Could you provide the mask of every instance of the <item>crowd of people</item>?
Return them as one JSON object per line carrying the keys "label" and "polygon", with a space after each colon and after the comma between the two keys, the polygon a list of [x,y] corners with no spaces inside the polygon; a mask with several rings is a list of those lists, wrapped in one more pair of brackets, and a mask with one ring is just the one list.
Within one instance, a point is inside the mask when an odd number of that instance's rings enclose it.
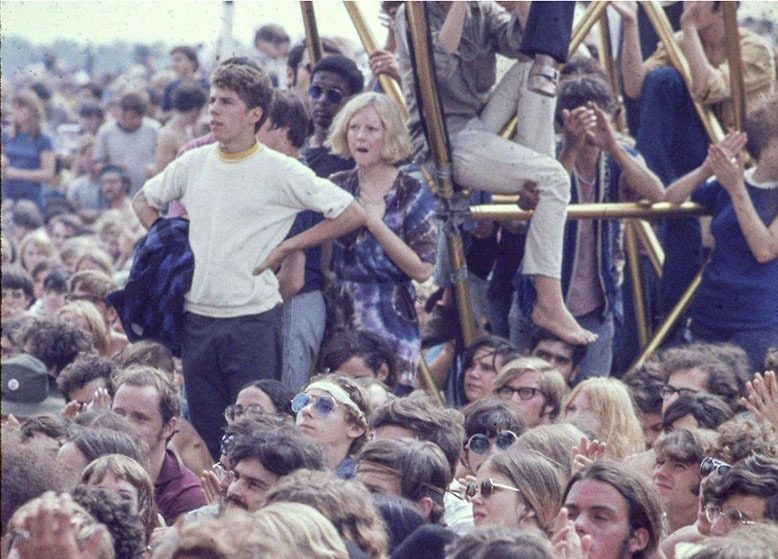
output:
{"label": "crowd of people", "polygon": [[[404,2],[381,3],[389,38],[363,65],[343,39],[324,37],[319,61],[274,23],[257,29],[253,55],[234,56],[205,71],[196,48],[182,44],[169,51],[171,72],[153,73],[147,61],[118,76],[72,86],[54,74],[2,88],[2,559],[402,558],[687,559],[768,559],[778,550],[778,105],[775,47],[743,27],[739,35],[747,114],[736,128],[721,2],[684,2],[675,39],[689,64],[689,90],[662,43],[644,57],[637,2],[613,2],[621,25],[620,92],[585,46],[568,58],[574,2],[427,2],[430,46],[452,168],[434,169],[416,61]],[[655,327],[702,269],[700,285],[689,311],[661,349],[640,360],[633,294],[624,261],[624,222],[611,218],[566,220],[567,204],[643,201],[679,203],[692,199],[713,218],[686,217],[655,222],[666,255],[661,272],[639,255],[648,319]],[[518,194],[520,207],[535,210],[529,222],[455,220],[429,180],[447,172],[471,203],[489,202],[493,194]],[[477,338],[464,343],[453,283],[468,280]],[[718,116],[727,136],[711,144],[695,108],[695,101]],[[467,278],[452,271],[451,228],[462,233]],[[624,126],[622,95],[640,102],[640,125],[629,133]],[[409,119],[376,78],[386,75],[401,82]],[[518,118],[514,138],[499,136],[513,114]],[[512,62],[498,73],[498,55]]]}

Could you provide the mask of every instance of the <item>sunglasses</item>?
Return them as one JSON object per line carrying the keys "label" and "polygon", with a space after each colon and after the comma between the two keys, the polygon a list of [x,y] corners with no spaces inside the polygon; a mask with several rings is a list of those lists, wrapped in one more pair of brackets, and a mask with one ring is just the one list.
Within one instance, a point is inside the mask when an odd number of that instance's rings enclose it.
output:
{"label": "sunglasses", "polygon": [[677,388],[671,385],[667,384],[661,388],[660,392],[663,399],[671,397],[672,395],[677,394],[681,397],[687,396],[692,397],[698,393],[698,391],[693,389],[685,388]]}
{"label": "sunglasses", "polygon": [[468,483],[465,493],[468,499],[473,499],[479,492],[484,499],[491,497],[494,491],[499,489],[512,491],[521,494],[521,492],[518,488],[495,482],[491,479],[487,479],[479,484],[473,483]]}
{"label": "sunglasses", "polygon": [[226,408],[224,414],[225,418],[229,421],[235,421],[239,420],[245,416],[253,417],[266,414],[266,413],[260,404],[253,404],[245,406],[239,405],[235,405],[231,405]]}
{"label": "sunglasses", "polygon": [[520,387],[516,388],[508,386],[502,386],[496,391],[499,396],[510,398],[515,394],[518,394],[520,400],[525,401],[530,400],[535,397],[535,395],[542,392],[540,389],[532,387]]}
{"label": "sunglasses", "polygon": [[318,396],[314,396],[304,393],[300,393],[295,396],[291,402],[291,406],[294,413],[299,413],[312,402],[315,411],[320,415],[327,415],[333,412],[338,403],[330,396],[326,395]]}
{"label": "sunglasses", "polygon": [[[486,435],[481,433],[471,436],[467,443],[467,448],[474,453],[478,455],[486,454],[491,446],[490,438]],[[499,432],[494,438],[495,445],[501,450],[505,450],[511,446],[517,439],[517,435],[511,431],[505,430]]]}
{"label": "sunglasses", "polygon": [[335,105],[339,104],[344,98],[344,94],[336,89],[324,88],[318,85],[311,85],[308,90],[309,97],[315,101],[319,99],[323,95],[325,95],[328,102]]}
{"label": "sunglasses", "polygon": [[715,471],[717,475],[721,476],[725,475],[731,470],[732,466],[725,462],[716,459],[712,457],[705,457],[700,464],[700,474],[702,477],[706,477]]}

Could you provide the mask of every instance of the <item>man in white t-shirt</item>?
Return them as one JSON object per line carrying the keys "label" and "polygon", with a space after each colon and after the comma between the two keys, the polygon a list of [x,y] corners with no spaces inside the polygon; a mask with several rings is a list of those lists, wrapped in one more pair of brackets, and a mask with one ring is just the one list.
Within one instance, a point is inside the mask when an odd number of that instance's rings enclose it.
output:
{"label": "man in white t-shirt", "polygon": [[[274,93],[267,75],[246,65],[224,64],[215,70],[211,78],[210,126],[217,143],[189,151],[171,163],[164,171],[147,182],[132,203],[142,224],[148,229],[159,217],[159,210],[175,199],[186,207],[190,222],[189,239],[196,263],[191,289],[186,295],[182,355],[186,390],[192,421],[213,455],[217,457],[225,407],[236,399],[238,391],[249,381],[260,378],[280,378],[280,348],[281,298],[274,270],[290,253],[338,237],[364,224],[365,212],[349,194],[311,171],[297,161],[258,144],[254,134],[264,122]],[[297,213],[306,209],[321,212],[326,219],[313,228],[285,240]]]}

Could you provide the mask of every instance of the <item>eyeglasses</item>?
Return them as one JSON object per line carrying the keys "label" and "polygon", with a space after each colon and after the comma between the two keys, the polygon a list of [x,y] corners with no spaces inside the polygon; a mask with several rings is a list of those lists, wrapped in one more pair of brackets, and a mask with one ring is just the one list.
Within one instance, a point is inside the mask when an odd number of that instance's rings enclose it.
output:
{"label": "eyeglasses", "polygon": [[266,412],[262,406],[258,404],[251,404],[244,407],[244,406],[238,404],[234,405],[230,405],[225,409],[224,416],[228,421],[235,421],[239,420],[245,416],[254,417],[265,414]]}
{"label": "eyeglasses", "polygon": [[211,466],[218,479],[220,483],[225,480],[226,477],[231,483],[235,476],[233,471],[226,468],[220,461]]}
{"label": "eyeglasses", "polygon": [[705,515],[708,521],[712,524],[719,516],[723,516],[725,521],[731,526],[744,525],[753,525],[755,522],[751,520],[741,511],[735,508],[730,508],[723,510],[719,505],[713,504],[707,504],[705,507]]}
{"label": "eyeglasses", "polygon": [[318,85],[310,85],[308,92],[309,96],[315,101],[319,99],[321,96],[326,94],[326,100],[333,105],[339,104],[344,99],[344,93],[338,90],[329,88],[324,88]]}
{"label": "eyeglasses", "polygon": [[[490,438],[486,435],[481,433],[471,436],[467,443],[467,448],[474,453],[478,455],[486,454],[491,446]],[[511,431],[505,430],[500,432],[494,437],[496,446],[501,450],[505,450],[511,446],[517,439],[517,435]]]}
{"label": "eyeglasses", "polygon": [[721,476],[725,475],[731,470],[732,466],[725,462],[716,459],[712,457],[705,457],[700,464],[700,474],[702,477],[706,477],[715,471],[717,475]]}
{"label": "eyeglasses", "polygon": [[300,393],[295,396],[291,402],[291,406],[294,413],[299,413],[312,402],[315,410],[319,415],[327,415],[333,412],[337,404],[337,402],[330,396],[326,395],[318,396],[314,396],[304,393]]}
{"label": "eyeglasses", "polygon": [[507,490],[521,494],[521,492],[518,488],[495,482],[488,478],[479,485],[475,483],[470,483],[468,484],[465,492],[466,496],[470,499],[474,498],[479,492],[484,499],[488,498],[498,489]]}
{"label": "eyeglasses", "polygon": [[671,385],[667,384],[661,388],[660,392],[663,399],[669,398],[671,395],[677,394],[681,397],[687,396],[692,397],[700,391],[688,388],[677,388]]}
{"label": "eyeglasses", "polygon": [[540,389],[532,387],[520,387],[516,388],[508,386],[502,386],[496,391],[499,396],[511,398],[513,394],[518,394],[520,400],[524,401],[531,400],[537,393],[544,394]]}

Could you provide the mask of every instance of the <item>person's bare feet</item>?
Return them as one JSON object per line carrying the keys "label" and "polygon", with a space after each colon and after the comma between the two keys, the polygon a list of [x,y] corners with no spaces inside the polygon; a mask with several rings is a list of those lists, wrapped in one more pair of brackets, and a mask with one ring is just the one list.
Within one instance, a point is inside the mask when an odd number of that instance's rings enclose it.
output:
{"label": "person's bare feet", "polygon": [[593,342],[597,339],[597,335],[594,333],[581,327],[569,311],[564,305],[558,306],[543,305],[539,298],[532,311],[531,318],[534,324],[553,333],[566,342],[573,344],[589,344]]}

